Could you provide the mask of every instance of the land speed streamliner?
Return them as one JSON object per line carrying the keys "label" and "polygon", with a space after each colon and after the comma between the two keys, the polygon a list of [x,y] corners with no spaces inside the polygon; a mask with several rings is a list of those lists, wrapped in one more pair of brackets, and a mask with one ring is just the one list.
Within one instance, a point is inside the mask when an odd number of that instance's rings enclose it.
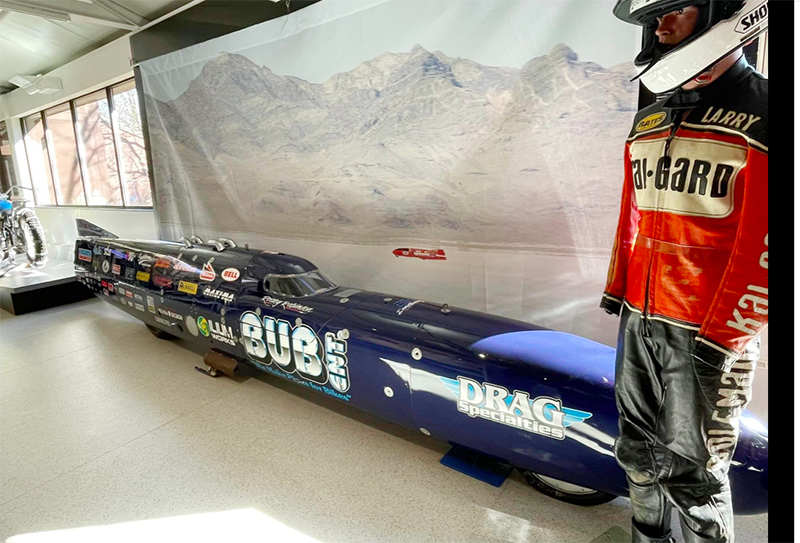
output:
{"label": "land speed streamliner", "polygon": [[[211,372],[231,373],[242,362],[400,425],[502,460],[519,469],[534,486],[559,499],[589,506],[628,494],[625,473],[616,463],[612,445],[618,433],[614,389],[615,349],[587,339],[516,320],[431,302],[339,286],[308,260],[288,254],[239,247],[229,239],[203,241],[196,237],[179,242],[124,240],[79,218],[79,235],[75,245],[76,276],[102,299],[142,321],[158,337],[176,336],[206,347]],[[741,433],[730,472],[736,514],[764,514],[768,504],[767,427],[747,410],[741,416]]]}

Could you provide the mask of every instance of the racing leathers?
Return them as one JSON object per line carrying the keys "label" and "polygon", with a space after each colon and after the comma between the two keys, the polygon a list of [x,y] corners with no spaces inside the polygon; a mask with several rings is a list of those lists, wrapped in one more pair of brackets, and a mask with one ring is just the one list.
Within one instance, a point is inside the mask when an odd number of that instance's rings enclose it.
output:
{"label": "racing leathers", "polygon": [[621,316],[616,369],[616,390],[620,435],[615,444],[616,461],[626,470],[634,513],[634,541],[668,541],[671,507],[680,511],[682,532],[687,541],[733,541],[733,521],[727,472],[738,438],[738,417],[749,400],[760,340],[758,334],[766,327],[768,310],[767,133],[767,80],[753,70],[743,57],[710,85],[691,91],[679,90],[638,112],[625,148],[625,179],[618,227],[601,308]]}

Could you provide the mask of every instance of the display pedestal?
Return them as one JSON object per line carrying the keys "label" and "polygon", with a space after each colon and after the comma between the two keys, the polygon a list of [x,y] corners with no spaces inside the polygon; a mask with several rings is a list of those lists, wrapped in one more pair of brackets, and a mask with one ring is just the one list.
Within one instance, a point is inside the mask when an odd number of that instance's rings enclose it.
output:
{"label": "display pedestal", "polygon": [[42,309],[75,302],[93,297],[93,293],[77,281],[74,270],[74,263],[67,261],[51,259],[41,268],[34,268],[22,263],[7,273],[4,277],[0,278],[0,307],[14,315],[18,315]]}

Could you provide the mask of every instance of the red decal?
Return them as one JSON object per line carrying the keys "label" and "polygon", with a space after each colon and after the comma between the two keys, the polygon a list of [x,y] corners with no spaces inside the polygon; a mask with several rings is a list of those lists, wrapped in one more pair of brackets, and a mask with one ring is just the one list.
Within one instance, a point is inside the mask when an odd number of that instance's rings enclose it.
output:
{"label": "red decal", "polygon": [[406,248],[398,248],[393,251],[393,254],[397,257],[403,256],[404,257],[411,257],[426,260],[446,260],[444,249],[428,249]]}

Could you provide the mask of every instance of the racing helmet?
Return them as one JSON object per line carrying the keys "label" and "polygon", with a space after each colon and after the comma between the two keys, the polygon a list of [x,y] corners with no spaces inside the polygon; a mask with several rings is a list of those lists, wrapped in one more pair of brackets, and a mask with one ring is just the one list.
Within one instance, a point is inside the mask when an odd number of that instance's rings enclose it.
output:
{"label": "racing helmet", "polygon": [[[744,45],[767,30],[768,18],[767,0],[618,0],[612,12],[619,20],[643,26],[642,49],[633,62],[640,74],[635,79],[640,78],[645,86],[655,94],[666,93],[683,85],[710,68],[736,49]],[[657,18],[689,6],[698,7],[698,19],[692,34],[677,45],[672,46],[659,43],[655,33],[659,25]]]}

